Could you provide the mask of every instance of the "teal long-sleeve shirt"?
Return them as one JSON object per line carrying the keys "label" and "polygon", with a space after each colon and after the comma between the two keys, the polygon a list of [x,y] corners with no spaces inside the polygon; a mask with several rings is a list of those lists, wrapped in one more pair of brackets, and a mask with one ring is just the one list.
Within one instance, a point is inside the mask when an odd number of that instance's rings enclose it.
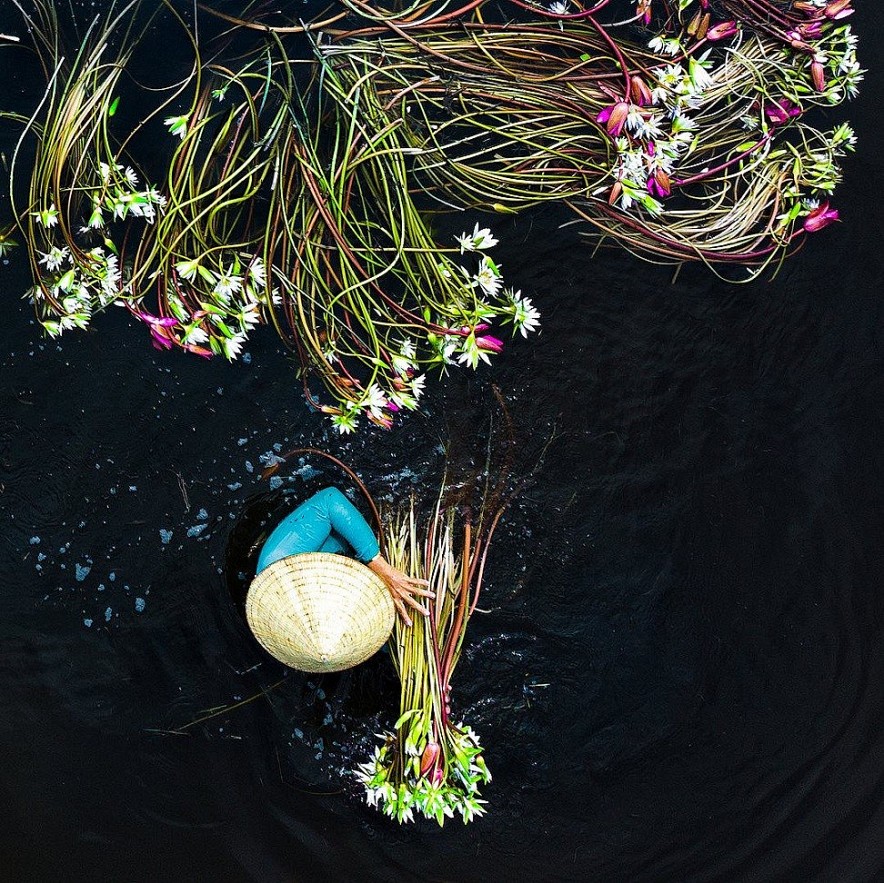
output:
{"label": "teal long-sleeve shirt", "polygon": [[356,508],[337,488],[329,487],[317,493],[301,504],[292,512],[273,530],[260,551],[257,566],[258,573],[278,560],[291,555],[309,552],[324,552],[348,554],[363,562],[368,562],[379,554],[378,542],[371,528]]}

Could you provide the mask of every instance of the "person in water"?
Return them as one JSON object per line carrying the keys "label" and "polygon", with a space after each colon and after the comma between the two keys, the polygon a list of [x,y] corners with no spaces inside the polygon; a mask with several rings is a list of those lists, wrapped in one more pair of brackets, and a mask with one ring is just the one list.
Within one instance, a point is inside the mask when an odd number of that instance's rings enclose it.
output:
{"label": "person in water", "polygon": [[259,554],[256,573],[260,572],[275,562],[288,556],[311,552],[321,552],[350,555],[365,564],[383,580],[389,590],[398,613],[407,624],[411,624],[407,606],[425,615],[429,612],[414,596],[432,598],[435,594],[427,589],[428,581],[409,577],[391,566],[381,555],[378,542],[371,528],[357,509],[338,488],[327,487],[303,502],[280,522],[264,543]]}

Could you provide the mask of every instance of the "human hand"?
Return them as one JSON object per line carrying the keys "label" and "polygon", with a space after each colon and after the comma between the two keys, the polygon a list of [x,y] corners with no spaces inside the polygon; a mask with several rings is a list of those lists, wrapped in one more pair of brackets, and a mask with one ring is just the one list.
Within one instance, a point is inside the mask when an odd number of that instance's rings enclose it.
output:
{"label": "human hand", "polygon": [[419,602],[415,596],[433,599],[436,594],[427,588],[429,584],[427,580],[410,577],[390,565],[382,556],[378,555],[368,563],[369,567],[383,579],[389,590],[398,614],[408,626],[412,624],[406,605],[426,616],[429,615],[429,610]]}

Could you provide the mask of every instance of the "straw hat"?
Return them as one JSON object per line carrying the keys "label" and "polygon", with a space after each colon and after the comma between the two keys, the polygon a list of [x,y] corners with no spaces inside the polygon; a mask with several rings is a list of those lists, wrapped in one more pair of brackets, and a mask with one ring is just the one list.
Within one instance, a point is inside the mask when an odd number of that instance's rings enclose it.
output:
{"label": "straw hat", "polygon": [[246,598],[246,615],[249,626],[260,644],[274,657],[288,666],[310,672],[332,672],[355,666],[377,652],[390,635],[395,618],[393,601],[382,579],[364,565],[348,557],[326,553],[303,553],[281,559],[260,572],[252,582]]}

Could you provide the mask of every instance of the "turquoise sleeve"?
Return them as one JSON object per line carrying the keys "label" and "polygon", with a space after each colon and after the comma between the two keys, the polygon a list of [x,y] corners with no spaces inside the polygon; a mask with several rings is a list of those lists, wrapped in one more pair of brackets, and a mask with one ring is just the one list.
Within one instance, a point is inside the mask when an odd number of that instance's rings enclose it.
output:
{"label": "turquoise sleeve", "polygon": [[368,562],[379,553],[378,542],[371,528],[357,509],[338,489],[330,487],[319,492],[300,505],[275,528],[264,544],[259,555],[257,573],[279,559],[296,554],[333,549],[337,544],[341,549],[346,548],[338,541],[342,540],[359,561]]}

